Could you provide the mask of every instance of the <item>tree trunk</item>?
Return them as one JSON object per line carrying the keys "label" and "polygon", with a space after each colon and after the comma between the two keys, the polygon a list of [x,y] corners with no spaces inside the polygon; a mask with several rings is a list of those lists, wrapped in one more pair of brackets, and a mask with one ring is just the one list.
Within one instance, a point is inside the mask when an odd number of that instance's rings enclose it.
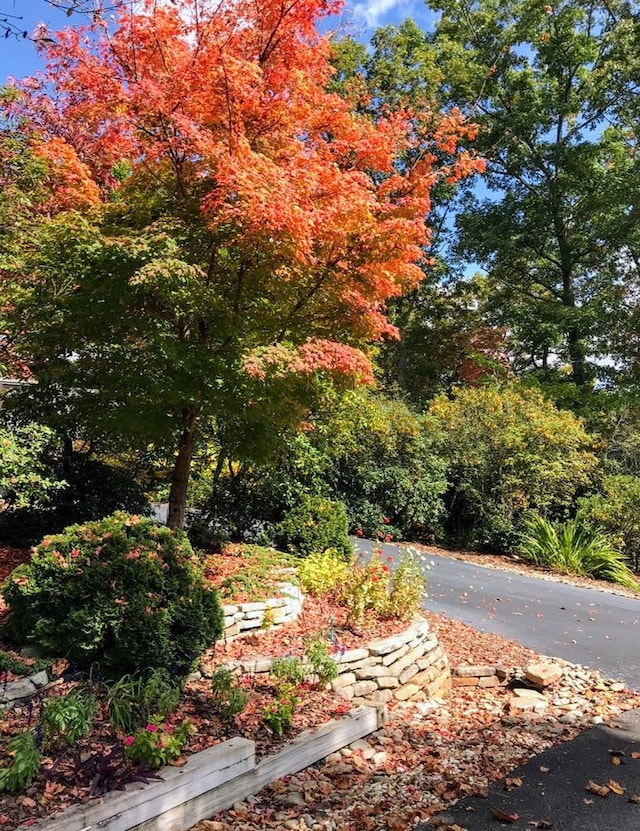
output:
{"label": "tree trunk", "polygon": [[183,411],[184,428],[178,444],[178,452],[171,477],[167,522],[168,527],[175,530],[183,530],[185,519],[187,489],[194,446],[195,429],[197,418],[197,410],[191,407]]}
{"label": "tree trunk", "polygon": [[584,343],[578,331],[572,328],[567,333],[568,348],[572,369],[572,378],[576,385],[583,386],[587,383],[586,362]]}

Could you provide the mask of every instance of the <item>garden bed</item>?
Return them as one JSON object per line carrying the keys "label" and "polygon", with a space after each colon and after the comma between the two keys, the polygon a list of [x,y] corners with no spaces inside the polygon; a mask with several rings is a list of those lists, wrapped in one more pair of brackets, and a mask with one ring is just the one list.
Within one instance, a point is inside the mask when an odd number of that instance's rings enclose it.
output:
{"label": "garden bed", "polygon": [[[375,708],[360,707],[353,710],[342,719],[302,733],[277,752],[256,763],[254,742],[236,738],[191,756],[183,766],[162,769],[162,779],[143,785],[130,785],[124,793],[111,793],[98,803],[74,806],[56,817],[50,817],[35,824],[35,828],[50,831],[86,831],[105,828],[109,831],[129,831],[133,829],[148,831],[185,831],[201,820],[255,793],[282,776],[295,773],[377,729],[379,725],[379,717]],[[34,827],[31,823],[22,828]]]}

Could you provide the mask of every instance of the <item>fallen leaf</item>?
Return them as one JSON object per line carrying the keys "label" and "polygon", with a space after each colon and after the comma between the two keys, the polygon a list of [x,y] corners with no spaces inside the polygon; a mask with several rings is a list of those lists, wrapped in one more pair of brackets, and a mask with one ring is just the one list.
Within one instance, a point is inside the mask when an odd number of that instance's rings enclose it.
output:
{"label": "fallen leaf", "polygon": [[611,763],[617,766],[621,765],[622,761],[620,757],[618,756],[613,756],[611,759]]}
{"label": "fallen leaf", "polygon": [[548,773],[550,770],[550,768],[545,766],[540,766],[540,772],[544,773]]}
{"label": "fallen leaf", "polygon": [[543,819],[538,820],[528,823],[537,829],[545,829],[545,830],[553,828],[553,823],[547,820]]}
{"label": "fallen leaf", "polygon": [[631,758],[634,759],[640,759],[640,752],[638,751],[633,751],[631,754]]}
{"label": "fallen leaf", "polygon": [[635,804],[640,804],[640,795],[636,794],[629,796],[629,800],[628,801]]}
{"label": "fallen leaf", "polygon": [[515,813],[506,813],[499,809],[494,809],[492,815],[493,818],[498,821],[511,823],[515,822],[519,819],[519,815]]}
{"label": "fallen leaf", "polygon": [[592,799],[585,798],[584,797],[583,802],[585,805],[591,805],[593,804],[593,800]]}
{"label": "fallen leaf", "polygon": [[176,767],[181,767],[185,765],[187,761],[187,757],[183,756],[180,756],[175,759],[169,762],[170,765]]}
{"label": "fallen leaf", "polygon": [[22,807],[28,809],[32,809],[36,807],[36,802],[31,798],[26,796],[22,798],[20,803]]}
{"label": "fallen leaf", "polygon": [[585,789],[601,797],[605,797],[609,794],[610,790],[607,786],[598,784],[590,780]]}
{"label": "fallen leaf", "polygon": [[622,795],[625,793],[625,789],[618,783],[614,780],[609,779],[607,786],[611,791],[617,795]]}
{"label": "fallen leaf", "polygon": [[505,779],[505,789],[510,790],[514,788],[522,787],[522,779],[518,778],[509,778],[509,777]]}

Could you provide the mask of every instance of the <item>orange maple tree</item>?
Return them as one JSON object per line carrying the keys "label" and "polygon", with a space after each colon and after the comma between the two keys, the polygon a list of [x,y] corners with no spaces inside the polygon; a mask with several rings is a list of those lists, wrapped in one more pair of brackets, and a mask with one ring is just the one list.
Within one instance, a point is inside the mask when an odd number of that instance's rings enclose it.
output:
{"label": "orange maple tree", "polygon": [[[49,163],[54,194],[50,210],[101,202],[108,211],[146,196],[155,206],[134,222],[150,225],[169,215],[188,227],[189,241],[177,233],[180,263],[178,278],[188,283],[191,302],[165,290],[172,264],[150,276],[149,269],[129,275],[129,284],[139,288],[137,312],[160,315],[177,340],[198,347],[202,356],[233,362],[255,382],[275,374],[323,373],[372,380],[367,344],[398,334],[385,315],[386,301],[416,286],[425,276],[421,264],[428,241],[429,192],[440,176],[452,182],[481,168],[481,161],[460,146],[477,131],[457,110],[443,113],[425,103],[424,109],[398,109],[373,119],[353,102],[329,91],[331,39],[318,33],[318,20],[340,10],[339,0],[141,0],[132,5],[116,0],[113,19],[96,19],[90,27],[64,30],[40,42],[48,65],[43,77],[23,80],[5,108],[34,136],[34,150]],[[180,527],[184,517],[185,492],[199,421],[214,412],[201,383],[194,377],[195,392],[179,409],[178,451],[173,472],[169,524]],[[193,298],[217,296],[207,310]],[[204,360],[204,375],[216,372]]]}

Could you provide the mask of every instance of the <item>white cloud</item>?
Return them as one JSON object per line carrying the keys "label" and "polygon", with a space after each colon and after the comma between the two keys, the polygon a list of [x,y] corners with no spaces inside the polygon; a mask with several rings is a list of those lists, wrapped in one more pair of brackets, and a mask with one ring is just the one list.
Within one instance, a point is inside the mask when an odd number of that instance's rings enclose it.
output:
{"label": "white cloud", "polygon": [[415,11],[417,4],[414,0],[373,0],[373,2],[364,3],[358,2],[354,3],[352,7],[355,15],[365,20],[368,27],[374,28],[378,26],[388,17],[390,22],[399,22],[412,15]]}

